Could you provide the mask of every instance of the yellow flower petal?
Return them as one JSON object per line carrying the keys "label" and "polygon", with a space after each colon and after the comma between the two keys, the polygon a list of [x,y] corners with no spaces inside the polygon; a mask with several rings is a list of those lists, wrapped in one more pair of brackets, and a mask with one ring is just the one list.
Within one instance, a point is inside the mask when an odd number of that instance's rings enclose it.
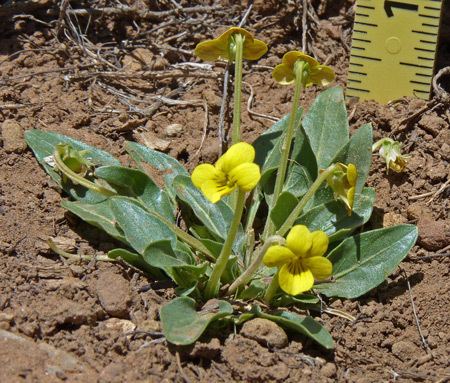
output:
{"label": "yellow flower petal", "polygon": [[321,231],[315,231],[311,233],[312,239],[312,245],[310,250],[308,254],[308,257],[314,257],[323,256],[327,250],[329,242],[329,239],[325,232]]}
{"label": "yellow flower petal", "polygon": [[267,250],[263,258],[263,262],[266,266],[271,267],[280,267],[286,263],[289,262],[296,257],[294,253],[285,246],[277,245],[273,245]]}
{"label": "yellow flower petal", "polygon": [[293,262],[283,265],[280,269],[278,275],[278,281],[281,289],[287,293],[291,295],[297,295],[306,291],[310,290],[313,286],[314,282],[314,278],[312,273],[309,269],[303,270],[299,262]]}
{"label": "yellow flower petal", "polygon": [[351,187],[347,192],[347,199],[346,203],[347,205],[348,215],[351,215],[352,213],[354,203],[355,191],[355,187]]}
{"label": "yellow flower petal", "polygon": [[293,70],[295,62],[299,60],[303,61],[307,63],[308,63],[311,69],[319,65],[319,62],[312,57],[300,51],[291,51],[286,53],[283,57],[282,62],[283,63],[289,66]]}
{"label": "yellow flower petal", "polygon": [[302,259],[302,264],[305,269],[309,269],[313,275],[316,280],[322,280],[327,278],[331,276],[332,272],[332,264],[327,258],[320,256],[315,257],[311,257],[306,259]]}
{"label": "yellow flower petal", "polygon": [[333,69],[327,66],[323,65],[318,65],[318,66],[311,68],[311,69],[309,77],[309,82],[318,85],[325,86],[332,82],[335,78],[335,73]]}
{"label": "yellow flower petal", "polygon": [[280,64],[276,66],[272,72],[272,76],[275,81],[282,85],[287,85],[292,84],[295,80],[295,76],[292,69],[288,65],[284,64]]}
{"label": "yellow flower petal", "polygon": [[232,169],[229,173],[229,179],[232,184],[236,183],[242,190],[248,192],[254,189],[261,177],[260,170],[258,165],[254,163],[244,163],[239,165]]}
{"label": "yellow flower petal", "polygon": [[286,243],[287,247],[299,257],[304,257],[310,249],[312,245],[312,241],[313,237],[312,237],[311,233],[306,226],[302,225],[294,225],[286,238]]}
{"label": "yellow flower petal", "polygon": [[198,43],[194,51],[194,54],[201,59],[205,61],[214,61],[220,58],[228,59],[228,46],[218,43],[217,39],[213,39]]}
{"label": "yellow flower petal", "polygon": [[246,163],[250,163],[254,161],[255,155],[255,151],[252,145],[244,142],[240,142],[233,145],[228,149],[226,153],[219,158],[215,165],[216,168],[228,174],[231,170],[241,164]]}
{"label": "yellow flower petal", "polygon": [[193,183],[197,188],[201,188],[202,184],[208,180],[216,180],[224,177],[225,176],[211,164],[201,164],[196,167],[193,172],[191,178]]}
{"label": "yellow flower petal", "polygon": [[353,187],[356,185],[357,177],[357,169],[355,165],[351,163],[350,162],[347,166],[347,179],[349,183],[349,185]]}
{"label": "yellow flower petal", "polygon": [[201,185],[201,189],[207,199],[213,203],[217,203],[222,197],[227,195],[231,193],[236,187],[230,187],[227,185],[223,185],[223,184],[213,180],[207,180]]}
{"label": "yellow flower petal", "polygon": [[244,42],[243,53],[243,58],[249,60],[257,60],[267,52],[268,48],[266,44],[262,41],[257,39],[251,39],[254,40],[250,43],[246,38]]}

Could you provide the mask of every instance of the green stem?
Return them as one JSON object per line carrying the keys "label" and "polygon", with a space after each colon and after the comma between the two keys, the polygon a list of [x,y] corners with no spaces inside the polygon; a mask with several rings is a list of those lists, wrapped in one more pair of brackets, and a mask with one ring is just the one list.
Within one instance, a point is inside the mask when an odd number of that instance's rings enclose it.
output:
{"label": "green stem", "polygon": [[242,77],[243,55],[243,49],[244,37],[240,34],[234,34],[235,44],[235,62],[234,85],[234,103],[233,112],[232,135],[232,144],[240,143],[241,137],[240,127],[241,113],[241,99]]}
{"label": "green stem", "polygon": [[308,201],[312,198],[322,184],[327,178],[334,170],[336,166],[334,163],[321,173],[311,186],[310,188],[302,198],[297,205],[292,211],[282,226],[278,229],[277,234],[281,236],[284,236],[288,230],[292,227],[306,205]]}
{"label": "green stem", "polygon": [[208,299],[212,298],[218,295],[220,284],[220,279],[227,265],[228,260],[230,256],[233,243],[239,227],[245,203],[245,192],[240,190],[239,191],[236,207],[233,219],[231,223],[227,238],[224,243],[220,254],[217,260],[207,284],[205,291],[205,297]]}
{"label": "green stem", "polygon": [[112,196],[117,194],[116,192],[110,189],[105,188],[86,179],[70,169],[70,168],[66,166],[59,153],[58,150],[55,150],[54,155],[54,159],[57,167],[60,172],[68,178],[75,184],[79,184],[93,191],[106,196]]}
{"label": "green stem", "polygon": [[[305,67],[305,62],[299,61],[294,65],[295,81],[295,86],[293,102],[286,132],[281,151],[281,156],[274,188],[273,198],[272,200],[274,206],[278,198],[282,191],[286,175],[291,145],[295,131],[295,125],[298,107],[303,86],[303,74]],[[269,213],[263,235],[263,239],[273,234],[275,228]]]}
{"label": "green stem", "polygon": [[269,237],[262,247],[258,248],[258,252],[256,257],[252,263],[233,283],[228,290],[228,294],[232,294],[239,287],[248,283],[249,279],[250,280],[261,264],[264,256],[269,247],[273,245],[274,243],[283,244],[285,243],[285,239],[281,236],[275,235],[276,236]]}
{"label": "green stem", "polygon": [[279,271],[277,271],[275,275],[274,275],[270,284],[267,289],[263,299],[266,304],[269,306],[273,298],[279,287],[278,277]]}

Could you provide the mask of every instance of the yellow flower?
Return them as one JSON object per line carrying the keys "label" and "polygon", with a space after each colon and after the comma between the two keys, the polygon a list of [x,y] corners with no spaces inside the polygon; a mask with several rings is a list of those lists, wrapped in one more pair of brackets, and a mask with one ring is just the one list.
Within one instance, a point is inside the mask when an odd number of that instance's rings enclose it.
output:
{"label": "yellow flower", "polygon": [[322,280],[328,278],[332,272],[332,264],[328,259],[323,256],[327,250],[329,241],[327,235],[322,231],[318,231],[310,232],[306,226],[302,225],[295,225],[290,231],[286,239],[286,246],[276,245],[270,247],[264,256],[263,261],[267,267],[279,267],[278,278],[278,283],[282,290],[291,295],[296,295],[309,290],[313,287],[314,280]]}
{"label": "yellow flower", "polygon": [[337,163],[334,171],[328,176],[327,181],[328,184],[334,192],[335,198],[342,200],[345,204],[347,209],[348,214],[351,215],[353,207],[354,201],[356,181],[358,176],[356,166],[350,163],[347,165],[341,163]]}
{"label": "yellow flower", "polygon": [[398,173],[402,172],[405,168],[409,157],[410,156],[401,154],[401,143],[389,138],[382,138],[373,145],[372,150],[373,151],[379,148],[379,155],[385,159],[387,168],[387,173],[390,169]]}
{"label": "yellow flower", "polygon": [[214,165],[210,164],[202,164],[197,166],[192,173],[192,181],[196,187],[202,191],[208,200],[214,203],[218,202],[222,197],[228,195],[237,187],[246,192],[250,191],[256,186],[259,181],[261,176],[259,166],[253,162],[255,157],[255,151],[252,145],[242,142],[240,142],[231,146],[217,161]]}
{"label": "yellow flower", "polygon": [[213,61],[222,58],[231,61],[233,61],[235,57],[235,49],[234,34],[240,34],[244,40],[243,47],[243,59],[256,60],[258,59],[267,52],[267,45],[262,41],[253,38],[252,34],[243,28],[236,27],[232,27],[218,37],[218,38],[201,42],[196,47],[194,53],[196,56],[206,61]]}
{"label": "yellow flower", "polygon": [[314,84],[324,86],[328,85],[332,81],[334,80],[335,76],[333,69],[325,65],[322,65],[312,57],[300,51],[290,51],[283,56],[282,63],[276,66],[272,72],[272,76],[276,81],[282,85],[288,85],[294,83],[295,79],[295,73],[294,69],[296,62],[302,61],[308,64],[303,76],[303,82],[306,87],[310,86]]}

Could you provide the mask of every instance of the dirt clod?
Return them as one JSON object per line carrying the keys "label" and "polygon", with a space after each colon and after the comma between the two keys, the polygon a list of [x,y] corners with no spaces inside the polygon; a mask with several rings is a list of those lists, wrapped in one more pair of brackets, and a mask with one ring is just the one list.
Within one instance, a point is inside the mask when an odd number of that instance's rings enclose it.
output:
{"label": "dirt clod", "polygon": [[1,135],[2,137],[4,150],[8,153],[14,152],[19,153],[23,152],[27,146],[24,140],[24,135],[22,126],[17,122],[13,120],[5,120],[1,126]]}
{"label": "dirt clod", "polygon": [[96,284],[96,292],[101,305],[103,308],[110,316],[120,318],[128,318],[128,308],[131,301],[131,296],[130,287],[127,281],[121,276],[109,271],[105,271],[100,274]]}
{"label": "dirt clod", "polygon": [[425,250],[435,251],[445,247],[450,244],[450,229],[448,225],[445,221],[441,220],[436,221],[428,218],[429,217],[425,217],[419,220],[418,224],[419,232],[419,237],[418,242]]}
{"label": "dirt clod", "polygon": [[407,340],[403,340],[398,342],[397,342],[392,345],[392,354],[394,355],[398,358],[403,361],[411,360],[411,359],[420,355],[420,349],[412,342]]}
{"label": "dirt clod", "polygon": [[284,330],[275,323],[269,320],[261,318],[257,318],[249,321],[245,322],[240,332],[240,334],[247,338],[255,340],[262,345],[267,347],[282,348],[286,347],[288,343],[288,339],[286,334]]}

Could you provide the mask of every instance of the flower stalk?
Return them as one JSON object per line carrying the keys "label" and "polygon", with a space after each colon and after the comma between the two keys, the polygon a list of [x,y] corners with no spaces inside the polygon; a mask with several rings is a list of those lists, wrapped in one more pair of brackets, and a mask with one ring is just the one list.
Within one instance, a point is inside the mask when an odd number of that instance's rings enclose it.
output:
{"label": "flower stalk", "polygon": [[281,245],[285,243],[285,239],[281,236],[275,235],[276,236],[269,237],[265,243],[258,250],[257,255],[251,264],[233,283],[228,290],[228,294],[231,294],[236,291],[239,287],[248,283],[261,264],[264,256],[269,247],[276,243]]}
{"label": "flower stalk", "polygon": [[220,284],[220,279],[227,265],[227,263],[231,254],[231,250],[239,227],[244,208],[246,192],[240,189],[239,189],[235,211],[227,237],[224,243],[220,254],[213,268],[213,270],[206,286],[205,293],[205,298],[210,299],[215,297],[218,295]]}
{"label": "flower stalk", "polygon": [[235,52],[235,62],[234,85],[234,103],[233,112],[232,135],[232,144],[238,143],[241,139],[240,125],[241,117],[241,110],[242,78],[243,54],[243,49],[244,41],[245,37],[239,33],[237,33],[233,36],[234,38],[235,44],[234,48]]}
{"label": "flower stalk", "polygon": [[[294,136],[297,111],[303,86],[303,74],[308,68],[308,64],[303,61],[297,61],[294,66],[295,83],[294,96],[290,115],[286,132],[281,151],[281,157],[274,188],[273,199],[274,205],[282,191],[286,175],[291,145]],[[268,219],[266,225],[263,236],[264,239],[273,234],[274,229],[274,225],[271,219]]]}
{"label": "flower stalk", "polygon": [[274,296],[278,290],[279,286],[278,278],[279,270],[274,275],[267,289],[263,298],[264,302],[269,306]]}
{"label": "flower stalk", "polygon": [[277,234],[283,237],[289,229],[293,226],[296,220],[299,216],[308,202],[314,195],[320,187],[322,183],[326,181],[329,175],[333,172],[336,167],[336,164],[332,164],[332,165],[322,172],[314,182],[309,189],[302,198],[297,205],[292,211],[282,226],[278,229]]}

